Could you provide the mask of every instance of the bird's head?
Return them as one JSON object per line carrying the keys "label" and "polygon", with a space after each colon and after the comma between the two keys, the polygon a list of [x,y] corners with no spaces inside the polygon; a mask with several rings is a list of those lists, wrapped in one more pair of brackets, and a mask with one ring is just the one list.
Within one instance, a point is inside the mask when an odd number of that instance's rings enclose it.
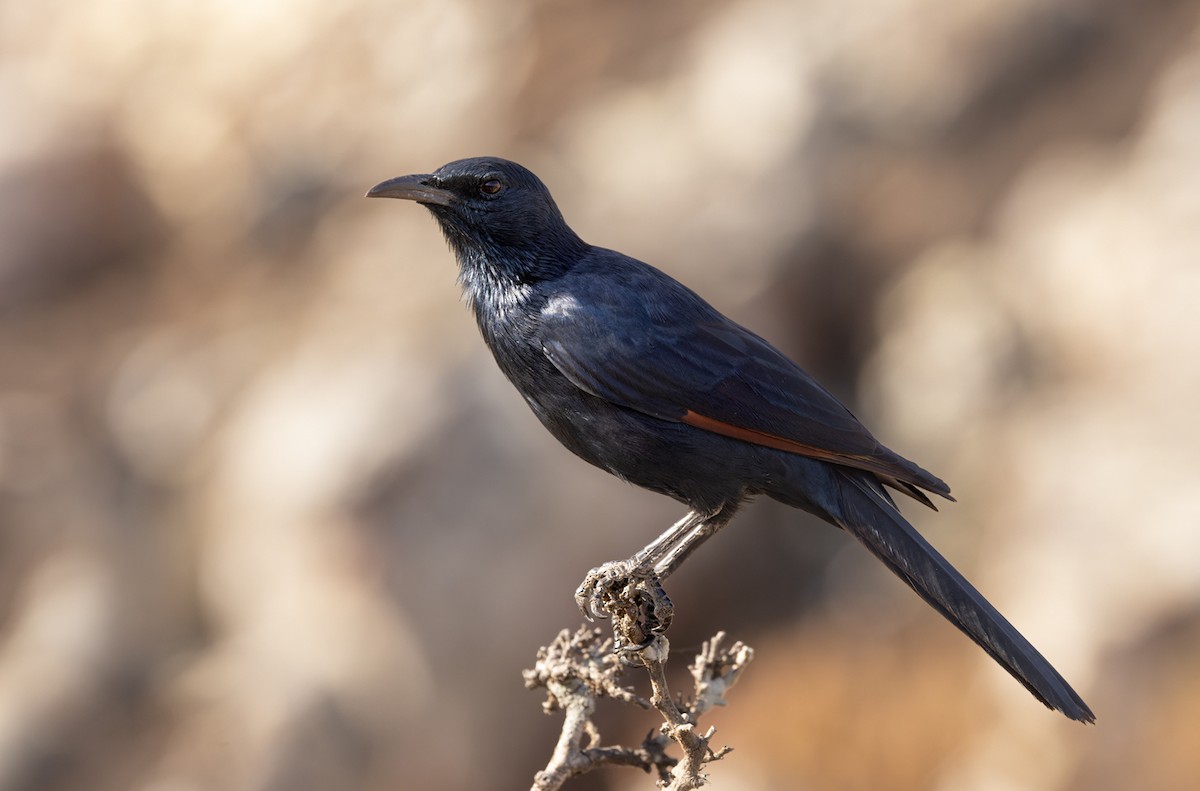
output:
{"label": "bird's head", "polygon": [[566,267],[585,250],[586,246],[567,225],[548,190],[538,177],[517,163],[495,157],[483,157],[452,161],[432,173],[403,176],[382,182],[367,191],[367,197],[385,197],[411,200],[426,206],[436,218],[464,269],[481,266],[505,270],[507,274],[521,280],[549,276]]}

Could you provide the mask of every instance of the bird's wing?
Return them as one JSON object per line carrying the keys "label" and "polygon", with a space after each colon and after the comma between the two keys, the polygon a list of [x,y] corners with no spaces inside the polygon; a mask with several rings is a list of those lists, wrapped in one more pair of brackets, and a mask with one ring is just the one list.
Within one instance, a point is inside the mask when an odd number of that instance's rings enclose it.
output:
{"label": "bird's wing", "polygon": [[929,504],[915,486],[948,497],[949,489],[944,482],[881,445],[837,398],[763,339],[721,315],[689,291],[683,290],[683,298],[645,300],[608,293],[583,303],[574,299],[550,300],[540,319],[540,336],[543,352],[560,372],[581,389],[613,403],[666,420],[681,422],[724,436],[876,473],[883,481]]}

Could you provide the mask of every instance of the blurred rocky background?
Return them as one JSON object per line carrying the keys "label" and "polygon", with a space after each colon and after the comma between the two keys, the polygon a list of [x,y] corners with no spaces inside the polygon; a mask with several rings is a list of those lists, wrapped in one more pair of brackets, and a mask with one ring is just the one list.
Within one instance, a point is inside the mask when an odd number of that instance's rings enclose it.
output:
{"label": "blurred rocky background", "polygon": [[[656,263],[783,348],[845,397],[884,441],[948,479],[960,501],[935,514],[906,508],[920,527],[1073,682],[1100,717],[1086,728],[1048,712],[850,540],[790,509],[758,503],[672,579],[678,660],[718,628],[757,647],[759,659],[714,722],[736,751],[711,771],[718,789],[1151,791],[1200,788],[1200,3],[1183,0],[875,0],[871,2],[467,0],[0,2],[0,791],[522,789],[547,758],[558,726],[519,681],[536,648],[579,619],[570,593],[590,566],[629,554],[681,514],[679,505],[602,475],[559,449],[496,370],[458,298],[453,263],[430,217],[416,206],[361,199],[373,182],[477,153],[517,158],[543,176],[581,236]],[[638,741],[651,721],[614,711],[601,717],[609,740]],[[651,777],[615,770],[576,782],[577,789],[646,789]]]}

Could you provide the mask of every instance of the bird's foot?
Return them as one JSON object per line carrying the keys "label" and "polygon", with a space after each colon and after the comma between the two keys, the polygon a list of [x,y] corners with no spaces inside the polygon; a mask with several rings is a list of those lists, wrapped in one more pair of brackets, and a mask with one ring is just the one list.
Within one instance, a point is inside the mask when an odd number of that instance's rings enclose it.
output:
{"label": "bird's foot", "polygon": [[638,565],[631,561],[613,561],[591,570],[575,593],[576,602],[587,618],[613,618],[615,651],[625,654],[637,652],[649,645],[656,635],[664,633],[670,625],[673,614],[673,605],[653,569]]}
{"label": "bird's foot", "polygon": [[612,597],[613,590],[621,581],[629,579],[634,567],[629,561],[611,561],[590,570],[575,592],[575,600],[583,615],[589,620],[610,618],[606,604]]}

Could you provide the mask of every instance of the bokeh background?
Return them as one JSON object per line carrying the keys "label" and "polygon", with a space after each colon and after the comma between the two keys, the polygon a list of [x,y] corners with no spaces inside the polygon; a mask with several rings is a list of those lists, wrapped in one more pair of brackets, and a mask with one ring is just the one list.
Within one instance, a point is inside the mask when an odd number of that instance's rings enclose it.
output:
{"label": "bokeh background", "polygon": [[[458,297],[453,263],[430,217],[416,205],[361,199],[374,182],[478,153],[510,156],[540,173],[583,238],[654,262],[787,351],[847,400],[885,442],[948,479],[960,501],[935,514],[906,508],[921,529],[1049,656],[1097,711],[1099,724],[1085,728],[1048,712],[845,536],[772,502],[753,505],[670,582],[679,615],[671,636],[679,661],[717,628],[754,644],[760,657],[713,722],[736,751],[710,772],[719,789],[1166,790],[1200,788],[1200,3],[1183,0],[964,0],[600,2],[577,0],[315,0],[167,3],[157,0],[1,1],[0,33],[0,791],[423,789],[522,789],[548,757],[558,725],[519,681],[536,648],[579,620],[570,593],[589,567],[629,554],[681,514],[679,505],[608,478],[559,449],[497,372]],[[605,709],[600,719],[610,740],[638,741],[653,721]],[[576,789],[646,789],[650,777],[614,769],[574,783]]]}

